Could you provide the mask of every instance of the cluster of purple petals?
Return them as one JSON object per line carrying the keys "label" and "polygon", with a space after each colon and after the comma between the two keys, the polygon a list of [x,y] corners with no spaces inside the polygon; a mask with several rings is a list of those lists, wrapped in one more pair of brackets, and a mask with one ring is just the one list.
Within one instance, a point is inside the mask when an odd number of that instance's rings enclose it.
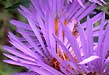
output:
{"label": "cluster of purple petals", "polygon": [[[95,3],[102,6],[107,3],[103,0],[87,0],[91,2],[91,3]],[[78,1],[79,4],[83,7],[84,7],[84,2],[85,4],[86,0],[67,0],[68,3],[74,1]]]}
{"label": "cluster of purple petals", "polygon": [[[105,19],[105,13],[103,12],[97,14],[93,11],[96,7],[96,4],[93,4],[89,2],[84,3],[84,7],[85,8],[81,7],[81,2],[82,0],[73,1],[70,3],[64,0],[31,0],[32,3],[28,9],[22,6],[17,10],[27,19],[28,23],[25,23],[17,20],[13,20],[9,21],[15,26],[16,26],[16,31],[18,32],[19,36],[17,36],[10,32],[8,36],[10,40],[9,41],[11,45],[12,46],[3,46],[4,50],[8,51],[10,53],[4,53],[5,56],[9,58],[9,60],[4,60],[4,62],[15,65],[22,66],[28,69],[28,72],[22,73],[17,73],[12,75],[77,75],[81,74],[86,75],[91,73],[99,75],[102,74],[109,74],[108,59],[109,45],[108,47],[109,29],[109,21]],[[59,63],[59,70],[53,67],[53,61],[51,61],[55,58]],[[56,35],[55,30],[55,19],[59,19],[58,26],[58,32]],[[75,29],[75,25],[77,25],[77,36],[73,35],[72,34],[73,30]],[[57,53],[58,48],[60,52],[63,57],[62,59]],[[92,2],[99,3],[99,1],[95,0],[91,0]],[[69,60],[66,59],[64,54],[66,54],[69,59]],[[85,18],[85,22],[79,22]],[[94,15],[92,16],[94,17],[87,16],[90,14]],[[97,41],[93,40],[97,37]],[[100,2],[105,2],[102,0],[100,0]],[[67,21],[66,25],[65,26],[65,21]],[[64,32],[64,37],[63,35]]]}

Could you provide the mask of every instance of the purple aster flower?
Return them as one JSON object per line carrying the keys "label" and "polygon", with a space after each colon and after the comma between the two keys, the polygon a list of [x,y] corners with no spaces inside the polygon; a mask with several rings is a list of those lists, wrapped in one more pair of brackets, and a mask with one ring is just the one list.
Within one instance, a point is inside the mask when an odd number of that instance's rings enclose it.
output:
{"label": "purple aster flower", "polygon": [[[22,66],[28,69],[28,72],[24,73],[17,73],[12,75],[77,75],[81,74],[79,75],[97,74],[99,75],[104,73],[108,74],[108,69],[109,71],[108,64],[108,37],[108,32],[109,30],[108,23],[105,19],[105,15],[102,12],[98,14],[91,18],[87,17],[87,21],[83,22],[85,23],[80,23],[81,20],[91,13],[93,13],[93,11],[96,7],[96,5],[94,4],[86,3],[84,4],[85,8],[81,8],[81,7],[77,1],[73,1],[72,3],[68,3],[63,0],[54,0],[50,1],[46,0],[31,0],[32,3],[28,9],[22,6],[18,10],[28,21],[28,23],[24,23],[20,21],[14,20],[10,21],[12,24],[16,26],[16,30],[19,34],[19,36],[15,36],[13,33],[9,32],[9,36],[10,42],[12,46],[4,46],[4,49],[8,51],[10,54],[5,53],[3,54],[7,57],[11,59],[7,60],[4,60],[4,62],[15,65]],[[96,36],[98,39],[98,43],[93,40]],[[99,21],[100,25],[95,26]]]}

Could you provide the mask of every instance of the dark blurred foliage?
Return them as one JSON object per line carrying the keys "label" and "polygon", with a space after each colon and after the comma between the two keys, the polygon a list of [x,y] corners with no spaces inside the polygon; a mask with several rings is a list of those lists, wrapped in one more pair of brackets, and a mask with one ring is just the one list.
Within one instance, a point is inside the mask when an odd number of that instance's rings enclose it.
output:
{"label": "dark blurred foliage", "polygon": [[106,19],[109,19],[109,0],[105,0],[107,4],[103,6],[98,6],[97,11],[104,11],[106,14]]}
{"label": "dark blurred foliage", "polygon": [[[7,36],[9,31],[14,32],[16,35],[15,27],[10,24],[9,21],[11,19],[17,19],[23,21],[25,21],[25,19],[18,13],[17,8],[20,6],[18,5],[23,5],[27,7],[29,6],[30,0],[0,0],[0,75],[8,75],[12,73],[18,72],[25,71],[25,69],[21,67],[9,65],[2,62],[3,59],[8,59],[6,58],[1,54],[5,51],[2,49],[3,44],[4,45],[9,45],[8,41],[8,37]],[[96,10],[97,13],[101,11],[107,12],[106,13],[106,19],[109,19],[109,0],[104,0],[107,1],[107,5],[103,6],[98,6]]]}

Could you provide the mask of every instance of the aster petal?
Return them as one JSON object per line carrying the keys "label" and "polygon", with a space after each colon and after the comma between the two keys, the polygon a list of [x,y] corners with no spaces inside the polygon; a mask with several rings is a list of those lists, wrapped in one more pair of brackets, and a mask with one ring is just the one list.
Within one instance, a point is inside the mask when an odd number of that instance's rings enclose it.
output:
{"label": "aster petal", "polygon": [[14,61],[19,62],[24,64],[28,64],[37,65],[35,62],[22,59],[9,54],[5,54],[3,55],[13,60]]}
{"label": "aster petal", "polygon": [[15,20],[12,20],[9,22],[19,28],[22,28],[27,30],[31,30],[29,25],[25,23]]}
{"label": "aster petal", "polygon": [[11,60],[3,60],[3,62],[14,65],[20,66],[24,66],[24,64]]}
{"label": "aster petal", "polygon": [[4,45],[3,49],[8,51],[10,53],[17,56],[18,57],[28,60],[35,61],[35,59],[34,59],[29,56],[28,56],[21,52],[11,47],[5,46]]}
{"label": "aster petal", "polygon": [[77,0],[82,7],[84,7],[84,6],[81,0]]}
{"label": "aster petal", "polygon": [[[104,12],[102,12],[96,15],[92,18],[91,17],[92,24],[96,23],[98,21],[102,18],[102,13]],[[87,23],[88,22],[85,22],[81,24],[83,25],[81,26],[86,27]],[[95,29],[96,31],[96,28]]]}
{"label": "aster petal", "polygon": [[86,44],[87,46],[85,33],[81,25],[80,23],[78,26],[78,30],[80,34],[80,38],[82,47],[83,48],[82,53],[83,51],[83,56],[86,57],[85,53],[86,55],[87,53],[87,49]]}
{"label": "aster petal", "polygon": [[87,8],[88,9],[84,11],[84,14],[82,11],[82,13],[78,18],[77,20],[80,20],[90,13],[90,12],[94,10],[96,6],[97,5],[93,4],[91,6]]}
{"label": "aster petal", "polygon": [[107,52],[109,49],[108,43],[109,33],[109,20],[108,23],[107,28],[105,32],[106,32],[105,35],[104,43],[103,48],[103,55],[101,56],[104,56],[104,59]]}
{"label": "aster petal", "polygon": [[11,75],[40,75],[34,72],[23,72],[21,73],[16,73]]}
{"label": "aster petal", "polygon": [[87,27],[87,31],[86,29],[87,35],[87,44],[88,48],[87,46],[88,50],[87,55],[89,56],[93,54],[93,38],[92,33],[93,35],[92,31],[93,27],[92,23],[89,18],[88,16],[87,21],[88,19],[87,25],[88,23]]}
{"label": "aster petal", "polygon": [[79,64],[85,64],[95,60],[96,59],[101,58],[97,56],[91,56],[87,58],[80,62]]}

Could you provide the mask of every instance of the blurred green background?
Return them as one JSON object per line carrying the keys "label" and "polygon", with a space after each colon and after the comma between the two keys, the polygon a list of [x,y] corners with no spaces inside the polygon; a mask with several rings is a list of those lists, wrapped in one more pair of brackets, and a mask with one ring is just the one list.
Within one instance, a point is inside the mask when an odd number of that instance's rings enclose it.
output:
{"label": "blurred green background", "polygon": [[[2,51],[2,46],[4,45],[8,45],[9,43],[8,44],[8,39],[7,35],[8,31],[12,31],[12,32],[16,33],[15,31],[15,27],[10,24],[9,21],[11,19],[16,19],[24,21],[25,19],[18,13],[17,8],[20,6],[18,5],[23,5],[27,7],[29,6],[30,2],[29,0],[0,0],[0,75],[8,75],[12,73],[18,72],[25,71],[25,69],[21,67],[10,65],[6,64],[2,62],[3,59],[7,59],[1,54],[5,51],[3,49]],[[96,10],[96,12],[102,11],[102,10],[106,12],[106,18],[109,19],[109,0],[107,0],[107,5],[103,6],[99,6]]]}
{"label": "blurred green background", "polygon": [[4,45],[8,45],[9,44],[8,41],[8,36],[7,38],[8,31],[13,31],[11,32],[17,33],[15,31],[15,27],[10,24],[9,21],[12,19],[18,19],[24,21],[25,20],[22,15],[19,14],[17,10],[17,7],[18,9],[19,5],[23,5],[27,7],[28,7],[30,2],[28,1],[30,0],[0,0],[0,75],[9,75],[16,72],[20,72],[26,70],[24,68],[20,67],[7,64],[2,62],[3,59],[8,59],[6,58],[1,54],[5,51],[3,50],[2,49],[3,44]]}

